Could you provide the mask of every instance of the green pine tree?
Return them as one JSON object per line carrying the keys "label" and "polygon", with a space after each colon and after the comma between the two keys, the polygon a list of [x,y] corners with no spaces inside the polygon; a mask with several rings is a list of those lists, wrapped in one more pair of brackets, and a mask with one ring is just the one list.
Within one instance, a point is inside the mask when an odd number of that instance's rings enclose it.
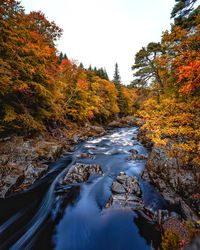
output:
{"label": "green pine tree", "polygon": [[84,69],[84,66],[82,62],[79,64],[79,67],[82,69]]}
{"label": "green pine tree", "polygon": [[121,78],[119,72],[118,63],[115,64],[115,69],[113,78],[113,82],[116,84],[120,84],[121,82]]}

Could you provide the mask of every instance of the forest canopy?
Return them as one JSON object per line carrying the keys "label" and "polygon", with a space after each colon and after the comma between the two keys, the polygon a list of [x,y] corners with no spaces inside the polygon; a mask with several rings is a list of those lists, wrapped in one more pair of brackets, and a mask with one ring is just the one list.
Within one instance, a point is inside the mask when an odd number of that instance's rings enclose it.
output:
{"label": "forest canopy", "polygon": [[3,133],[15,132],[19,133],[41,131],[51,128],[53,126],[64,126],[67,120],[82,123],[89,121],[106,122],[117,114],[127,115],[133,113],[133,105],[136,94],[134,90],[127,90],[124,86],[120,93],[120,98],[123,98],[126,108],[123,112],[119,105],[119,91],[114,83],[109,80],[106,70],[102,68],[98,69],[94,68],[85,69],[82,63],[79,65],[69,60],[62,52],[58,53],[55,43],[62,35],[62,29],[57,26],[54,22],[50,22],[42,12],[31,12],[27,15],[19,2],[14,0],[3,0],[0,4],[0,31],[1,33],[0,42],[0,132]]}

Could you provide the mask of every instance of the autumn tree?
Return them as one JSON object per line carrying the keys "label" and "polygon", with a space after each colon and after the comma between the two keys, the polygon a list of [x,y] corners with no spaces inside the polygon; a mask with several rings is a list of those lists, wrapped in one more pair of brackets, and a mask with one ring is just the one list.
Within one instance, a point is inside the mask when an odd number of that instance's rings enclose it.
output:
{"label": "autumn tree", "polygon": [[193,169],[199,166],[200,159],[199,148],[199,130],[199,118],[200,72],[200,16],[199,12],[200,8],[194,6],[197,1],[187,0],[189,1],[177,0],[174,8],[172,12],[172,18],[176,18],[171,26],[171,30],[163,33],[162,39],[157,51],[151,52],[151,48],[143,48],[136,56],[136,60],[133,69],[138,70],[135,74],[137,78],[136,84],[141,82],[143,84],[150,79],[152,82],[157,81],[156,76],[154,69],[156,68],[162,83],[165,91],[160,94],[158,103],[154,91],[150,90],[148,95],[140,105],[137,115],[142,118],[143,123],[141,129],[153,144],[164,148],[169,156],[175,158],[179,167],[189,168]]}
{"label": "autumn tree", "polygon": [[41,11],[35,12],[37,11],[31,11],[27,16],[28,20],[27,21],[27,27],[29,30],[30,31],[36,32],[43,37],[48,44],[52,47],[55,47],[55,42],[61,37],[62,33],[62,29],[57,26],[54,21],[50,22]]}
{"label": "autumn tree", "polygon": [[[126,91],[125,87],[117,91],[114,83],[109,81],[107,73],[104,68],[96,68],[87,70],[68,59],[65,53],[58,54],[55,44],[62,34],[62,30],[53,22],[49,21],[42,12],[33,12],[26,14],[20,3],[14,0],[5,0],[0,2],[0,30],[1,34],[0,41],[0,130],[1,133],[15,132],[20,133],[32,133],[37,131],[50,130],[52,127],[64,125],[66,120],[70,120],[82,124],[88,121],[107,121],[118,113],[129,112],[131,105],[129,95]],[[126,104],[119,112],[119,97],[122,93]]]}
{"label": "autumn tree", "polygon": [[117,114],[119,113],[119,109],[117,101],[117,91],[115,87],[114,83],[111,82],[101,78],[97,76],[95,76],[92,80],[91,90],[90,95],[90,100],[93,100],[92,101],[90,105],[92,109],[92,111],[97,120],[102,123],[103,122],[107,121],[112,118]]}
{"label": "autumn tree", "polygon": [[[162,39],[162,44],[166,50],[166,54],[162,58],[166,68],[170,72],[171,76],[171,82],[178,88],[180,93],[187,94],[198,95],[200,86],[199,74],[200,66],[200,56],[199,52],[200,42],[200,7],[194,8],[193,10],[194,3],[197,1],[178,1],[183,3],[180,6],[180,11],[175,12],[177,9],[176,5],[173,11],[174,17],[177,12],[181,17],[185,17],[181,19],[181,23],[177,24],[175,17],[175,25],[172,25],[171,31],[164,32]],[[192,18],[190,18],[192,14]]]}
{"label": "autumn tree", "polygon": [[[51,41],[51,36],[44,36],[44,34],[38,32],[38,27],[33,25],[33,19],[24,13],[23,9],[17,1],[2,1],[0,5],[0,30],[1,34],[0,45],[0,59],[1,63],[0,68],[0,85],[1,89],[0,94],[1,114],[1,129],[8,128],[17,130],[22,128],[27,129],[44,129],[47,120],[55,118],[57,112],[55,112],[58,107],[54,102],[54,90],[58,88],[53,84],[56,67],[55,63],[56,59],[56,50],[53,46],[53,41],[56,37],[54,33]],[[42,22],[40,22],[40,29],[43,29]],[[44,24],[46,22],[43,15]],[[46,25],[43,30],[46,31]],[[51,28],[49,23],[48,29]]]}

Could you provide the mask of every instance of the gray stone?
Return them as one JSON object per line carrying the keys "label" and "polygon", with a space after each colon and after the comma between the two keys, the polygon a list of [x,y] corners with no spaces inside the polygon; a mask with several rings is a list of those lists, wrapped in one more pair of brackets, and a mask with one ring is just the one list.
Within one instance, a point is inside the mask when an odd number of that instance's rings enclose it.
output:
{"label": "gray stone", "polygon": [[78,135],[74,134],[76,135],[73,135],[73,141],[74,143],[78,143],[79,139]]}
{"label": "gray stone", "polygon": [[133,154],[138,154],[138,151],[134,149],[129,150],[129,152]]}
{"label": "gray stone", "polygon": [[118,183],[119,182],[114,181],[112,186],[112,190],[114,193],[121,194],[125,194],[126,192],[126,191],[122,184]]}
{"label": "gray stone", "polygon": [[141,190],[137,180],[136,177],[133,177],[131,176],[127,178],[126,181],[126,186],[129,193],[134,194],[138,196],[141,196]]}
{"label": "gray stone", "polygon": [[124,184],[126,182],[127,176],[124,172],[120,172],[120,173],[117,177],[116,179],[119,183]]}
{"label": "gray stone", "polygon": [[200,248],[200,236],[198,235],[192,242],[190,245],[185,248],[185,250],[199,250]]}
{"label": "gray stone", "polygon": [[9,157],[10,159],[9,155],[5,154],[4,154],[0,156],[0,164],[5,165],[9,162]]}
{"label": "gray stone", "polygon": [[75,183],[79,183],[87,181],[89,179],[90,175],[100,174],[101,176],[103,173],[103,172],[100,166],[95,164],[88,164],[76,163],[69,171],[65,177],[64,180],[64,184]]}
{"label": "gray stone", "polygon": [[[198,212],[197,208],[200,203],[193,198],[193,194],[200,192],[200,168],[187,168],[183,165],[181,165],[181,161],[174,158],[168,156],[167,149],[154,147],[151,152],[148,159],[147,164],[148,179],[157,187],[165,199],[169,201],[170,203],[175,204],[181,203],[186,217],[189,219],[195,216],[191,214],[191,208]],[[147,174],[143,174],[143,178],[147,178]],[[195,202],[195,206],[192,207],[193,202]],[[179,202],[180,198],[183,202]]]}
{"label": "gray stone", "polygon": [[134,154],[132,156],[128,157],[128,160],[145,160],[148,158],[144,155]]}
{"label": "gray stone", "polygon": [[11,192],[14,188],[21,184],[24,178],[24,177],[22,174],[21,176],[17,175],[7,175],[4,179],[3,181],[4,183],[3,187],[1,187],[0,194],[0,198],[5,198],[5,196]]}
{"label": "gray stone", "polygon": [[85,158],[94,159],[95,158],[94,155],[86,153],[82,153],[78,155],[77,158]]}

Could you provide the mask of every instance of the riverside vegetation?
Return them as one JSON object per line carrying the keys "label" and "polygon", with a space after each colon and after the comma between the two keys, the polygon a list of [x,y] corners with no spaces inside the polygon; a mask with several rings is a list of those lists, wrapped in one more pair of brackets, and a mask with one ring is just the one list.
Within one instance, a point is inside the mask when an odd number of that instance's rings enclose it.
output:
{"label": "riverside vegetation", "polygon": [[[131,86],[136,88],[148,96],[142,99],[137,115],[142,118],[140,133],[140,137],[142,141],[152,148],[147,165],[147,173],[143,175],[156,185],[165,198],[174,202],[182,204],[182,211],[185,205],[190,207],[197,215],[196,222],[200,223],[198,217],[200,213],[200,126],[200,101],[199,103],[200,87],[200,8],[195,0],[187,1],[181,0],[177,0],[170,17],[174,18],[174,22],[171,26],[171,30],[163,32],[161,40],[159,43],[150,42],[147,46],[142,48],[135,56],[135,63],[133,67],[135,78]],[[166,231],[163,239],[163,249],[181,249],[185,247],[180,244],[181,237],[177,230],[173,228]],[[179,196],[179,200],[175,202],[177,195]],[[198,249],[197,245],[194,249]]]}
{"label": "riverside vegetation", "polygon": [[[1,155],[0,164],[1,188],[7,184],[3,182],[9,174],[18,176],[13,183],[19,182],[14,189],[22,184],[21,175],[36,175],[36,179],[48,168],[47,163],[58,158],[66,148],[68,152],[71,144],[66,145],[65,140],[74,144],[86,135],[91,136],[105,133],[103,126],[107,125],[118,117],[134,115],[140,118],[137,122],[140,127],[140,133],[139,137],[151,150],[143,178],[147,179],[153,183],[167,200],[175,205],[179,204],[186,219],[183,224],[189,227],[190,237],[183,238],[175,227],[169,225],[163,234],[163,249],[183,249],[198,232],[200,205],[200,103],[200,8],[195,0],[177,0],[171,14],[174,22],[171,26],[171,31],[164,31],[160,42],[151,42],[137,53],[135,57],[135,62],[132,68],[134,72],[134,81],[128,86],[124,86],[121,82],[117,63],[115,66],[114,79],[110,81],[105,69],[93,67],[85,68],[82,63],[73,62],[67,58],[66,54],[57,51],[55,43],[62,36],[62,30],[53,22],[49,21],[42,12],[33,12],[26,14],[20,3],[14,0],[5,0],[0,2],[0,133],[1,137],[0,148]],[[112,122],[115,127],[121,123]],[[122,120],[122,124],[130,123]],[[50,156],[44,157],[48,151]],[[28,184],[32,184],[33,178]],[[23,189],[22,185],[19,190]]]}

